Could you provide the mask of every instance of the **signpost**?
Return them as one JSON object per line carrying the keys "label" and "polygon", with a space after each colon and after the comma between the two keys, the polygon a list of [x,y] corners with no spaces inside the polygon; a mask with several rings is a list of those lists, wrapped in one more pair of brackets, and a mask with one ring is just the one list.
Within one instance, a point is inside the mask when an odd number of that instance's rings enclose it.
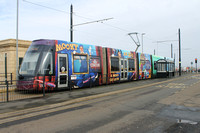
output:
{"label": "signpost", "polygon": [[196,69],[196,73],[198,73],[197,68],[197,58],[195,58]]}

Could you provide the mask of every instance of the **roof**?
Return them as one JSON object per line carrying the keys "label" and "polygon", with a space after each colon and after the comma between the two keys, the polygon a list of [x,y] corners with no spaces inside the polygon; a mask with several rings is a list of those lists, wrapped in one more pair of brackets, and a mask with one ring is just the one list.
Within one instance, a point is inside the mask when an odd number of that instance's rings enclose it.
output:
{"label": "roof", "polygon": [[[5,40],[0,40],[0,48],[3,47],[13,47],[11,46],[16,47],[16,39],[7,39]],[[29,47],[32,42],[33,41],[23,40],[18,40],[18,47]]]}

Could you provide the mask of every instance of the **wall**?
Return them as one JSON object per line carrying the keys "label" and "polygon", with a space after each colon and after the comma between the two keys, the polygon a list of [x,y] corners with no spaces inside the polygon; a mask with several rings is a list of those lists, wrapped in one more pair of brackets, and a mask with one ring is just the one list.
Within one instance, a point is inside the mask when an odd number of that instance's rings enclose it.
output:
{"label": "wall", "polygon": [[[7,71],[8,73],[12,73],[13,75],[13,80],[16,80],[16,40],[14,39],[7,39],[5,40],[0,40],[0,77],[0,81],[5,79],[3,78],[5,77],[1,77],[3,74],[1,73],[5,73],[5,53],[7,53]],[[22,40],[18,40],[18,58],[23,58],[28,47],[30,46],[31,42],[32,41]],[[10,79],[8,76],[8,81]],[[11,75],[7,75],[9,76]]]}

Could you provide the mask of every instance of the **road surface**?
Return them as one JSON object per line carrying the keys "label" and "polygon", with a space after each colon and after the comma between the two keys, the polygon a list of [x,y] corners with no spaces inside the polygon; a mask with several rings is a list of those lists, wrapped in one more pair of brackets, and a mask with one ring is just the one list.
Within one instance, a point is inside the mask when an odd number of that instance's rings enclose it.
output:
{"label": "road surface", "polygon": [[[109,92],[102,93],[85,97],[78,98],[70,100],[39,107],[30,108],[13,112],[3,113],[0,116],[0,132],[4,133],[9,132],[38,132],[45,133],[43,132],[54,133],[78,133],[82,132],[95,133],[117,133],[115,132],[124,133],[144,133],[179,132],[183,131],[188,132],[194,132],[199,133],[200,129],[199,120],[200,122],[200,74],[190,75],[182,77],[165,80],[150,80],[135,82],[130,82],[114,85],[112,85],[112,88],[118,87],[116,90]],[[137,85],[133,85],[137,83]]]}

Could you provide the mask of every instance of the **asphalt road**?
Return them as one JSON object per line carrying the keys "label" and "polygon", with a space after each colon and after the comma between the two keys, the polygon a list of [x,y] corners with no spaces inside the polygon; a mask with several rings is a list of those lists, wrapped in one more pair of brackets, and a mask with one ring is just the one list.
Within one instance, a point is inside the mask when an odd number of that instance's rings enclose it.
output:
{"label": "asphalt road", "polygon": [[[135,82],[130,82],[108,86],[114,90],[101,92],[103,89],[99,89],[99,93],[85,97],[78,98],[78,97],[67,101],[63,101],[59,103],[49,104],[45,106],[30,108],[22,110],[22,108],[18,111],[11,112],[7,113],[3,112],[0,116],[0,132],[4,133],[9,132],[26,132],[71,133],[78,133],[82,132],[97,133],[119,133],[144,133],[142,132],[153,133],[168,132],[172,133],[179,132],[189,132],[187,133],[195,132],[200,133],[200,124],[199,126],[200,116],[200,74],[195,75],[190,75],[179,78],[170,79],[166,80],[160,79]],[[89,90],[81,90],[83,94]],[[95,90],[96,89],[90,89],[90,91]],[[61,93],[67,93],[66,91]]]}

